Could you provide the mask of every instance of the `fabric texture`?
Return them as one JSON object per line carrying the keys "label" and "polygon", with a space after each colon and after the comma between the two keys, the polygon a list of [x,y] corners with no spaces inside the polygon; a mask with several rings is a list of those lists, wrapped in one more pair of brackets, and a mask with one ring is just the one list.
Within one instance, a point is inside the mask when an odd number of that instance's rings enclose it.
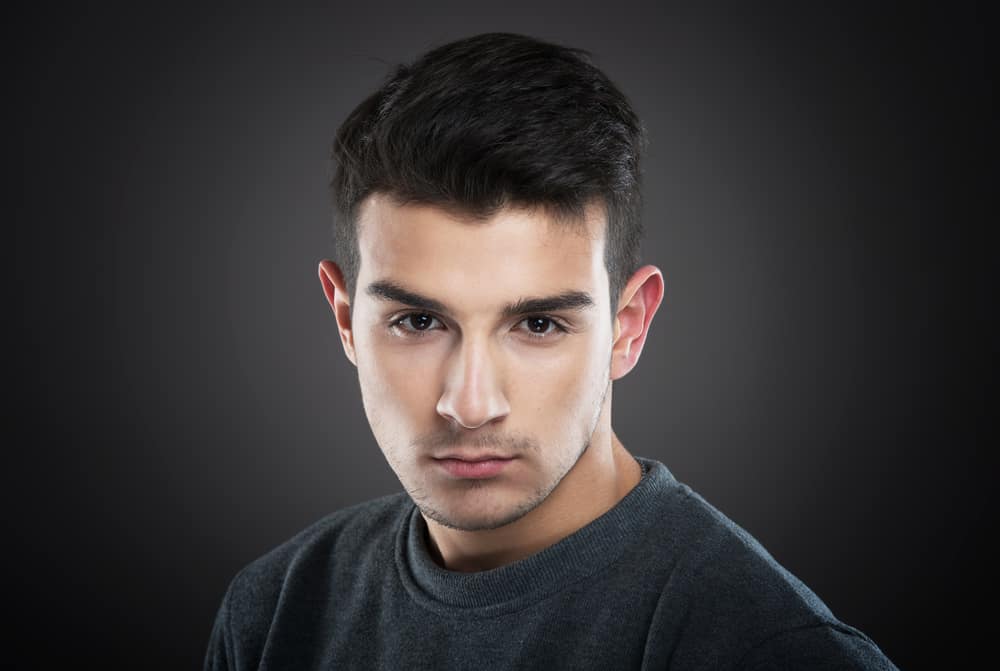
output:
{"label": "fabric texture", "polygon": [[775,669],[897,669],[864,633],[838,620],[813,592],[774,560],[755,539],[681,482],[659,461],[637,458],[645,472],[638,485],[607,513],[551,547],[513,564],[479,573],[446,571],[435,563],[428,550],[426,524],[410,497],[403,492],[335,512],[242,569],[231,582],[216,616],[205,661],[205,671],[261,669],[274,670],[325,669],[601,669],[752,670]]}

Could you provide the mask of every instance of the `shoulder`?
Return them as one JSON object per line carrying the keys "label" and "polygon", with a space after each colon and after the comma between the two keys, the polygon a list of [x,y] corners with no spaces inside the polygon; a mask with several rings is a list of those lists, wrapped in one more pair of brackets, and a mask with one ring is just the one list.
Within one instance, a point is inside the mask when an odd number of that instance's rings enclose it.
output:
{"label": "shoulder", "polygon": [[797,612],[820,618],[832,618],[832,613],[813,591],[774,558],[755,537],[683,483],[676,483],[663,516],[661,535],[676,548],[676,560],[671,568],[673,580],[680,580],[693,598],[711,597],[713,608],[745,612],[750,607],[763,610],[775,609],[784,612]]}
{"label": "shoulder", "polygon": [[247,565],[243,572],[251,574],[269,573],[286,568],[294,561],[301,561],[306,555],[369,544],[387,533],[395,520],[407,512],[413,503],[406,493],[400,492],[347,507],[332,513],[317,521]]}
{"label": "shoulder", "polygon": [[325,564],[347,558],[354,562],[362,555],[385,543],[392,543],[392,532],[398,522],[410,509],[412,502],[406,493],[400,492],[341,509],[319,520],[245,566],[233,579],[231,591],[242,593],[260,592],[262,588],[284,580],[289,574],[305,570],[319,562]]}
{"label": "shoulder", "polygon": [[413,506],[412,501],[406,493],[401,492],[344,508],[328,515],[248,564],[235,575],[224,598],[222,608],[232,635],[254,638],[265,632],[279,609],[282,598],[297,593],[308,595],[316,585],[330,586],[342,580],[359,566],[373,566],[391,559],[395,532]]}
{"label": "shoulder", "polygon": [[685,504],[688,519],[697,529],[694,533],[700,537],[700,542],[693,546],[688,561],[700,584],[714,589],[715,595],[723,599],[719,606],[726,607],[725,599],[732,598],[732,607],[752,605],[762,610],[776,608],[822,619],[831,619],[833,615],[823,601],[796,576],[776,560],[766,548],[751,534],[689,488]]}
{"label": "shoulder", "polygon": [[888,659],[875,643],[861,632],[842,623],[826,622],[779,632],[759,643],[748,652],[736,667],[742,671],[762,671],[776,669],[809,669],[817,671],[836,671],[844,669],[862,669],[868,671],[898,671],[897,667]]}
{"label": "shoulder", "polygon": [[[894,668],[864,633],[840,621],[818,595],[772,556],[756,538],[686,485],[677,483],[665,509],[660,538],[669,539],[676,547],[663,597],[672,603],[666,624],[684,628],[686,652],[694,659],[715,658],[718,668],[726,668],[735,660],[744,659],[747,668]],[[827,666],[809,661],[824,660]],[[856,666],[835,666],[839,663]]]}

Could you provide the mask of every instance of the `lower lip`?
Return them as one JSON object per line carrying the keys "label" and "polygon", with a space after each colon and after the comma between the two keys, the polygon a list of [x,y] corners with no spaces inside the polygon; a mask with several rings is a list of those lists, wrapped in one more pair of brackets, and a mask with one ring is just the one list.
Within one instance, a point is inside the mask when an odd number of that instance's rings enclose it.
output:
{"label": "lower lip", "polygon": [[451,475],[458,478],[477,479],[483,479],[495,477],[508,465],[515,459],[492,459],[480,461],[465,461],[457,459],[438,459],[437,462]]}

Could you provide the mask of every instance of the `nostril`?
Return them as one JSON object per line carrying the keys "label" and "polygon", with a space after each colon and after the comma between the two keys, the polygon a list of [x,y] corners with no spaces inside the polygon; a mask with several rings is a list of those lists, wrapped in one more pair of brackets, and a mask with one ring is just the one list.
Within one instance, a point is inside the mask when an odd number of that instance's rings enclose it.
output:
{"label": "nostril", "polygon": [[473,399],[458,397],[449,397],[445,395],[439,402],[436,409],[438,414],[461,427],[467,429],[475,429],[505,417],[509,412],[509,405],[504,398],[498,397],[487,399]]}

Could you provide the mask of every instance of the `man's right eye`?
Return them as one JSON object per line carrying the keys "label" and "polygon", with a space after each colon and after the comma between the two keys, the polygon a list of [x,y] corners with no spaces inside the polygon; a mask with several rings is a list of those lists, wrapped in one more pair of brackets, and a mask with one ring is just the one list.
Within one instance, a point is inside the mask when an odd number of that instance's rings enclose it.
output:
{"label": "man's right eye", "polygon": [[400,331],[407,335],[414,335],[419,336],[428,331],[433,330],[432,325],[438,320],[431,315],[424,313],[408,313],[398,318],[392,322],[391,327],[394,331]]}

